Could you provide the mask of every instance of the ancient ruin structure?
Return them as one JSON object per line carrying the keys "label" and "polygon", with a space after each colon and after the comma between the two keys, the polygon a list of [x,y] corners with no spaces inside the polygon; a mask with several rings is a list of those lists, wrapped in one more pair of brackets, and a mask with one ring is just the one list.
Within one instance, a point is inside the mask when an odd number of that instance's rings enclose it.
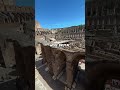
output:
{"label": "ancient ruin structure", "polygon": [[[58,46],[65,46],[65,44],[69,44],[68,46],[70,45],[70,47],[66,47],[67,48],[74,47],[78,47],[78,48],[82,47],[82,48],[84,47],[85,49],[85,37],[84,24],[82,27],[82,25],[80,26],[76,26],[65,28],[51,29],[52,30],[41,28],[37,28],[35,34],[36,32],[35,40],[36,38],[36,44],[37,46],[37,42],[47,42],[52,43],[55,47],[55,45],[59,44]],[[60,45],[61,42],[62,45]]]}
{"label": "ancient ruin structure", "polygon": [[[86,10],[86,29],[90,31],[94,31],[93,32],[97,30],[96,35],[98,32],[98,35],[96,36],[103,34],[101,35],[109,36],[114,35],[119,33],[119,13],[120,15],[119,11],[120,7],[119,9],[119,1],[117,0],[113,1],[111,0],[110,2],[107,0],[104,1],[104,4],[103,2],[99,0],[98,1],[92,0],[88,0],[90,1],[86,1],[86,7],[87,5]],[[103,33],[108,33],[106,34]]]}
{"label": "ancient ruin structure", "polygon": [[81,26],[75,26],[64,28],[50,29],[52,30],[48,29],[40,28],[36,28],[36,36],[46,36],[47,37],[56,39],[57,41],[60,40],[79,40],[84,39],[85,36],[84,25],[79,25]]}
{"label": "ancient ruin structure", "polygon": [[[29,87],[29,90],[34,90],[34,59],[35,50],[34,43],[34,36],[35,32],[33,28],[34,28],[34,9],[30,7],[24,6],[16,6],[15,1],[16,0],[0,0],[0,36],[0,67],[9,68],[16,68],[16,76],[18,77],[16,81],[17,85],[19,86],[18,83],[19,81],[19,83],[24,80],[24,83],[21,83],[21,84],[26,87],[18,87],[19,88],[24,88]],[[0,77],[1,79],[1,75]]]}
{"label": "ancient ruin structure", "polygon": [[85,59],[85,50],[81,48],[81,49],[76,50],[72,49],[70,50],[62,48],[57,47],[59,48],[57,48],[47,45],[41,43],[42,56],[44,61],[42,62],[47,62],[47,65],[49,69],[49,71],[53,77],[54,80],[58,79],[62,76],[61,73],[65,70],[66,75],[65,78],[65,83],[63,83],[67,86],[65,87],[66,89],[67,90],[68,88],[71,89],[73,84],[75,81],[75,80],[77,73],[78,63],[80,59]]}
{"label": "ancient ruin structure", "polygon": [[12,5],[15,6],[16,4],[16,0],[0,0],[0,4],[8,5]]}
{"label": "ancient ruin structure", "polygon": [[120,74],[118,71],[120,68],[120,59],[119,61],[120,56],[120,52],[119,48],[120,48],[119,26],[119,6],[120,2],[117,0],[95,0],[87,0],[86,3],[86,60],[86,71],[89,83],[89,85],[88,89],[91,90],[101,90],[105,89],[105,82],[110,79],[110,82],[112,82],[112,80],[115,80],[119,82],[119,78],[118,80]]}
{"label": "ancient ruin structure", "polygon": [[[0,7],[1,7],[0,10],[1,14],[0,12],[0,18],[1,16],[0,22],[1,24],[6,23],[22,23],[28,21],[32,21],[34,18],[34,13],[33,15],[34,11],[33,8],[25,6],[24,7],[22,6],[17,6],[14,4],[12,4],[12,2],[13,1],[7,0],[1,0]],[[11,4],[9,4],[10,2],[11,2]],[[16,0],[12,0],[14,1]],[[8,1],[8,4],[7,3]]]}
{"label": "ancient ruin structure", "polygon": [[37,35],[42,35],[40,36],[44,35],[48,35],[53,33],[48,29],[38,28],[37,27],[36,34]]}
{"label": "ancient ruin structure", "polygon": [[[52,30],[41,28],[36,28],[36,38],[35,36],[36,42],[36,54],[41,54],[43,59],[42,63],[47,63],[47,66],[51,75],[51,76],[55,81],[56,79],[62,81],[65,85],[65,90],[68,90],[73,88],[75,83],[75,79],[77,78],[78,70],[78,64],[81,59],[85,59],[85,35],[84,26],[75,26],[66,28],[50,29]],[[66,78],[64,79],[66,80],[61,80],[62,77]],[[41,53],[40,51],[41,49]],[[65,36],[67,37],[64,37]]]}
{"label": "ancient ruin structure", "polygon": [[84,38],[85,33],[84,35],[84,24],[83,26],[81,25],[79,26],[74,26],[65,28],[61,28],[57,29],[57,31],[55,35],[55,39],[58,40],[80,40],[83,36]]}

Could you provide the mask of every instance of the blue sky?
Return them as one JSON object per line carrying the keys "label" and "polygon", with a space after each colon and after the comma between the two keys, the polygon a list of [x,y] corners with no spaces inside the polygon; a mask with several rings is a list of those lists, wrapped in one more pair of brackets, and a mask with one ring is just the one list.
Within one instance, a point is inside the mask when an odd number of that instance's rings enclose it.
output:
{"label": "blue sky", "polygon": [[85,23],[85,0],[35,0],[35,18],[39,23],[40,21],[41,26],[44,28],[50,28],[48,29],[55,28],[67,27],[71,26],[83,24]]}

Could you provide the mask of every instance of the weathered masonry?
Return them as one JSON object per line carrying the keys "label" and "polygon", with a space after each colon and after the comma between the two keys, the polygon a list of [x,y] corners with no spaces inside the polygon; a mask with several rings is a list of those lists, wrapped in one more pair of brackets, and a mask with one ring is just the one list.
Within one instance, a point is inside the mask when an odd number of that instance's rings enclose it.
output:
{"label": "weathered masonry", "polygon": [[[35,60],[34,56],[35,52],[34,41],[34,30],[32,27],[33,24],[33,28],[34,26],[34,9],[31,7],[23,6],[25,7],[20,6],[16,6],[15,4],[15,0],[0,0],[0,67],[4,67],[5,69],[10,68],[16,68],[16,76],[18,77],[16,81],[16,83],[21,82],[23,79],[24,81],[23,83],[19,83],[23,86],[29,87],[29,90],[34,90],[34,60]],[[30,25],[31,23],[32,25]]]}
{"label": "weathered masonry", "polygon": [[75,26],[63,28],[60,28],[56,29],[57,31],[55,34],[55,39],[58,40],[80,40],[84,37],[85,33],[84,29],[84,25],[80,25],[82,26]]}
{"label": "weathered masonry", "polygon": [[120,38],[119,34],[120,28],[120,22],[119,24],[120,12],[119,14],[120,9],[119,4],[120,6],[120,1],[118,0],[87,0],[86,3],[86,42],[86,71],[89,83],[89,85],[88,89],[91,90],[105,90],[105,86],[107,81],[111,82],[111,80],[116,80],[120,81],[120,71],[119,73],[120,67]]}
{"label": "weathered masonry", "polygon": [[49,69],[49,71],[53,77],[54,81],[55,79],[59,79],[59,76],[62,71],[65,70],[66,74],[65,78],[67,79],[65,81],[66,89],[67,90],[67,88],[71,89],[76,77],[77,73],[77,68],[79,60],[84,59],[85,59],[85,51],[83,50],[79,51],[81,50],[76,51],[68,50],[63,49],[55,48],[45,45],[41,44],[42,55],[43,57],[44,62],[47,62],[47,65]]}

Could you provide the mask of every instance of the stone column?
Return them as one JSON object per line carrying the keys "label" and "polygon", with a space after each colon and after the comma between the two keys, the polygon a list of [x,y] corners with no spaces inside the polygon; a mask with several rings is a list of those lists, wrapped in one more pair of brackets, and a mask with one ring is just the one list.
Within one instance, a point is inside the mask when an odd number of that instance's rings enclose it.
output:
{"label": "stone column", "polygon": [[44,46],[45,56],[46,61],[49,69],[50,74],[53,74],[52,61],[52,54],[51,47],[49,46]]}
{"label": "stone column", "polygon": [[6,68],[7,67],[11,67],[16,64],[15,59],[15,55],[13,43],[12,41],[7,41],[3,44],[6,46],[1,48],[4,60]]}
{"label": "stone column", "polygon": [[69,89],[73,88],[72,87],[73,81],[73,69],[72,62],[74,57],[74,53],[70,52],[65,52],[67,60],[66,63],[66,84]]}
{"label": "stone column", "polygon": [[46,63],[46,57],[45,53],[44,46],[45,45],[41,44],[41,50],[42,54],[41,52],[43,59],[43,63]]}
{"label": "stone column", "polygon": [[71,88],[73,83],[73,68],[71,64],[73,63],[70,62],[66,62],[66,83],[68,88]]}
{"label": "stone column", "polygon": [[54,60],[52,62],[53,72],[54,74],[53,79],[55,80],[60,73],[64,68],[66,63],[65,62],[65,55],[62,53],[63,52],[57,49],[52,49],[52,52],[54,56]]}

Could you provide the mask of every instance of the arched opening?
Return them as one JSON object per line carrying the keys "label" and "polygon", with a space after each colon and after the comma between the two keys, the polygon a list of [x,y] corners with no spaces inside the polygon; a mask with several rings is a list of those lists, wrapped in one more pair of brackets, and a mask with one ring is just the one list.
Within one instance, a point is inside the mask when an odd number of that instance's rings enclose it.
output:
{"label": "arched opening", "polygon": [[[67,85],[65,85],[69,88],[75,88],[76,87],[76,83],[77,84],[79,88],[80,84],[78,84],[79,79],[78,81],[78,79],[81,74],[81,73],[78,67],[78,64],[80,60],[85,58],[85,56],[80,54],[75,54],[77,55],[73,56],[72,62],[67,62],[66,71],[67,74],[66,77],[67,75],[66,80]],[[85,71],[84,70],[84,72],[85,72]]]}
{"label": "arched opening", "polygon": [[83,84],[85,80],[85,56],[83,55],[80,55],[76,56],[73,60],[72,64],[73,68],[73,81],[74,79],[77,84],[78,82],[78,86],[81,82]]}
{"label": "arched opening", "polygon": [[5,23],[8,23],[7,17],[5,20]]}
{"label": "arched opening", "polygon": [[3,67],[5,67],[4,59],[2,53],[1,46],[0,49],[0,65]]}

